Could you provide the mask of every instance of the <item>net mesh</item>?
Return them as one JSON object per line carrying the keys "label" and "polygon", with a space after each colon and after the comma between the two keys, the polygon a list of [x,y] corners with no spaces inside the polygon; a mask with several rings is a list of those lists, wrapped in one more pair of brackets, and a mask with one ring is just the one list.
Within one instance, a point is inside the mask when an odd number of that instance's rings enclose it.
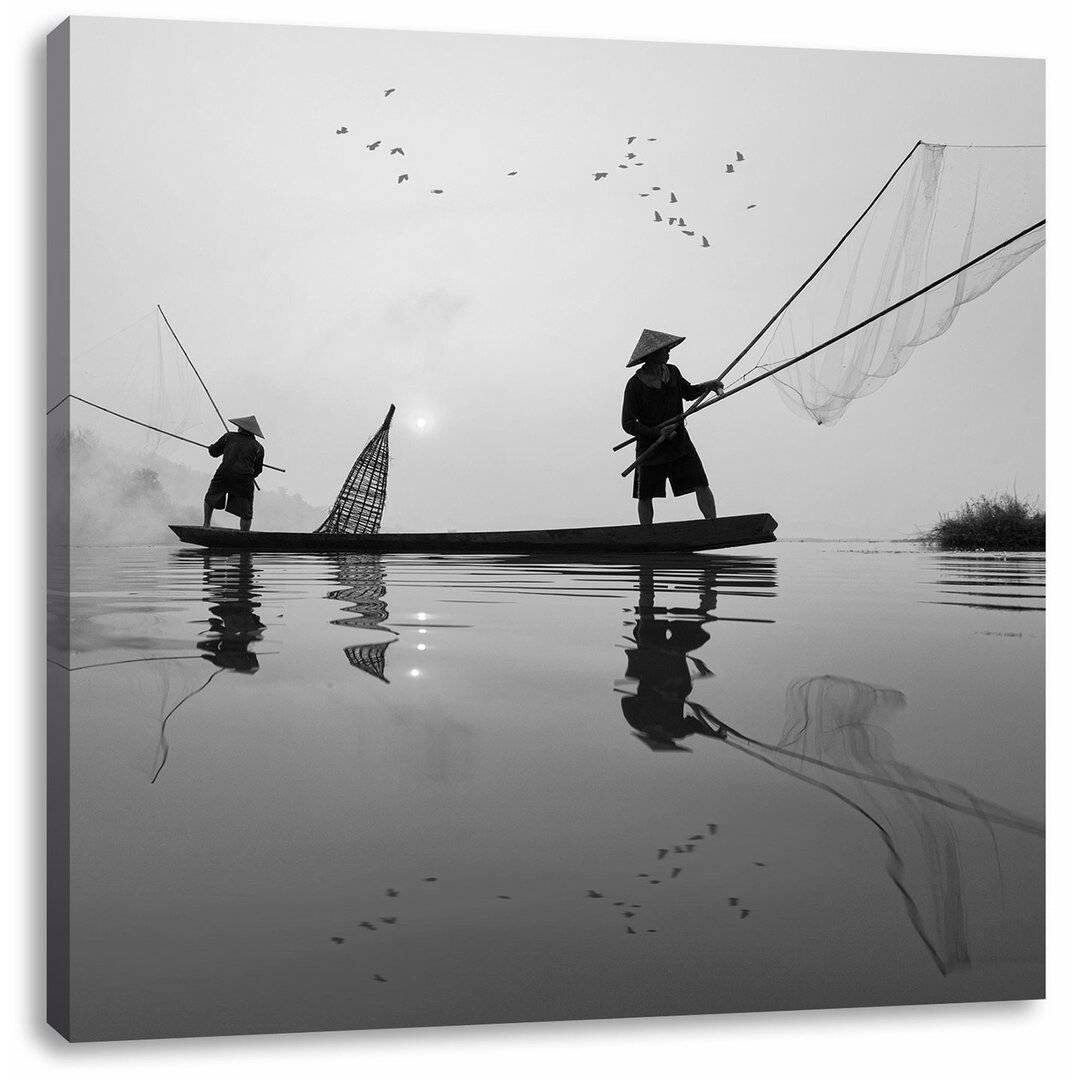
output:
{"label": "net mesh", "polygon": [[71,429],[113,448],[145,459],[148,454],[176,462],[191,462],[191,448],[169,436],[175,435],[202,445],[210,445],[227,429],[158,308],[70,359],[70,393],[80,400],[70,402]]}
{"label": "net mesh", "polygon": [[[774,369],[912,295],[1045,218],[1045,153],[1042,147],[966,147],[920,144],[856,228],[748,357],[753,366],[740,378],[744,380]],[[791,410],[820,424],[836,424],[852,401],[872,393],[905,365],[914,349],[948,331],[962,305],[976,299],[1045,243],[1045,225],[1004,245],[994,254],[853,333],[774,375],[772,381]]]}
{"label": "net mesh", "polygon": [[389,454],[388,437],[395,406],[391,405],[383,423],[356,460],[328,516],[314,532],[338,534],[373,534],[379,531],[385,503]]}

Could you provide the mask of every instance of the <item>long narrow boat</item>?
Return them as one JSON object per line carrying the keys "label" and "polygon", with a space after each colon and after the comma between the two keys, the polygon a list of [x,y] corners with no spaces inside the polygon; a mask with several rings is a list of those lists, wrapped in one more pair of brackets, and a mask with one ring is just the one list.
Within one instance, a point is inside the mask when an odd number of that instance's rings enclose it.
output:
{"label": "long narrow boat", "polygon": [[654,524],[522,531],[358,534],[323,532],[307,533],[246,531],[185,525],[169,526],[181,541],[213,549],[257,551],[351,551],[381,553],[532,553],[555,552],[633,553],[638,552],[685,552],[737,547],[774,541],[777,522],[767,513]]}

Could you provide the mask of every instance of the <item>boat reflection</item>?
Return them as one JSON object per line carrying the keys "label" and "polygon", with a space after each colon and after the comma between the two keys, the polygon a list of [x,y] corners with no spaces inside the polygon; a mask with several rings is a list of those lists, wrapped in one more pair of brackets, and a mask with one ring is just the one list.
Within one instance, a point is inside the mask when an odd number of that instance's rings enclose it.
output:
{"label": "boat reflection", "polygon": [[[653,751],[690,751],[679,742],[694,734],[723,740],[726,729],[689,698],[696,680],[710,678],[714,674],[701,659],[692,655],[710,640],[707,624],[720,621],[767,622],[772,621],[715,615],[720,595],[771,595],[776,589],[776,560],[756,558],[711,558],[691,565],[689,578],[683,565],[678,566],[684,573],[671,577],[672,566],[644,561],[637,570],[638,601],[632,633],[633,646],[626,649],[626,678],[637,683],[635,692],[616,688],[623,696],[620,702],[623,716],[638,738]],[[658,587],[670,600],[677,601],[681,593],[693,589],[697,595],[696,606],[657,602]]]}

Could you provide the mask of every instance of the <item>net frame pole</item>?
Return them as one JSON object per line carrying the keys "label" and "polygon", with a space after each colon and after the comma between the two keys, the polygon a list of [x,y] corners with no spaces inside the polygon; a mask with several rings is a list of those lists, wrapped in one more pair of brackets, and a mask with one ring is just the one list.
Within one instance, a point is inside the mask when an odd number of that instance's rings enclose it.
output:
{"label": "net frame pole", "polygon": [[[857,331],[939,286],[1018,240],[1044,226],[1046,222],[1045,218],[984,252],[952,271],[820,344],[737,386],[723,395],[702,404],[693,411],[697,412],[771,377]],[[639,463],[661,445],[666,440],[662,437],[652,444],[628,467],[620,474],[625,477],[637,467]]]}
{"label": "net frame pole", "polygon": [[[158,427],[142,422],[99,405],[73,394],[69,394],[64,400],[75,400],[113,416],[148,429],[208,450],[208,445],[195,441]],[[264,463],[263,468],[285,473],[285,469]],[[50,409],[50,413],[64,403],[62,400]]]}
{"label": "net frame pole", "polygon": [[[924,142],[919,139],[901,161],[869,204],[814,270],[776,312],[737,356],[731,361],[718,378],[722,381],[807,287],[827,264],[875,205],[907,162]],[[633,437],[614,446],[612,451],[617,451],[633,442]],[[694,411],[701,406],[699,398],[686,412]],[[677,422],[685,417],[685,413],[671,422]]]}

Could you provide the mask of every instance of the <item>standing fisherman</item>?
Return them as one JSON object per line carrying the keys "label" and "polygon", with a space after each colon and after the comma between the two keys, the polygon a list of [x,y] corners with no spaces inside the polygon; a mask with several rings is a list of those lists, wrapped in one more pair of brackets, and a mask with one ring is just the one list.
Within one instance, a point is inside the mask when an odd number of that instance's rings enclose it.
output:
{"label": "standing fisherman", "polygon": [[228,420],[239,428],[234,432],[227,432],[208,448],[210,456],[224,459],[212,478],[204,499],[204,528],[210,528],[213,510],[220,509],[240,517],[240,531],[250,531],[253,509],[255,479],[263,469],[264,448],[255,438],[264,436],[254,415]]}
{"label": "standing fisherman", "polygon": [[682,421],[663,427],[683,412],[683,401],[697,398],[711,390],[723,394],[723,384],[715,379],[695,385],[689,384],[677,368],[668,363],[670,350],[686,338],[645,328],[626,367],[643,366],[628,381],[625,388],[622,415],[622,429],[637,438],[636,453],[640,456],[662,436],[665,441],[635,468],[633,496],[637,499],[639,522],[646,526],[653,522],[653,499],[666,497],[666,485],[669,480],[673,495],[678,496],[694,491],[703,518],[716,518],[715,501],[702,463]]}

